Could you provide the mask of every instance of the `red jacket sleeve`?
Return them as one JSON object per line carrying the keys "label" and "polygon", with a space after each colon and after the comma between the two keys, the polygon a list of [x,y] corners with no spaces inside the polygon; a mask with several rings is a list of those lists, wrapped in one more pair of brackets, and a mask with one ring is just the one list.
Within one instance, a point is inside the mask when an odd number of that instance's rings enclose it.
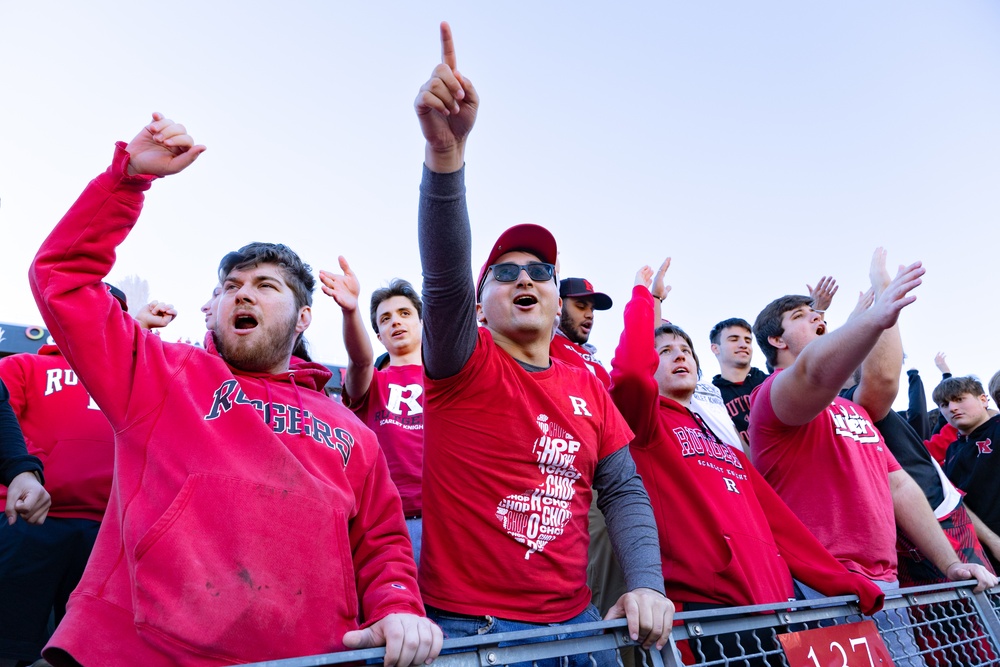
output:
{"label": "red jacket sleeve", "polygon": [[867,615],[880,610],[884,602],[884,594],[877,585],[864,576],[850,571],[829,552],[782,500],[755,468],[751,467],[747,468],[754,490],[775,538],[775,542],[793,577],[826,596],[855,595],[859,598],[861,610]]}
{"label": "red jacket sleeve", "polygon": [[657,383],[654,375],[659,363],[655,348],[652,295],[645,286],[634,286],[631,299],[624,310],[624,328],[612,362],[610,394],[615,404],[635,434],[633,446],[641,446],[657,440],[652,437],[657,429],[661,428],[659,417],[659,392]]}
{"label": "red jacket sleeve", "polygon": [[959,436],[957,429],[950,424],[946,424],[941,430],[924,443],[932,457],[942,466],[944,465],[946,453],[949,446],[953,443],[958,440]]}
{"label": "red jacket sleeve", "polygon": [[43,243],[29,270],[29,281],[36,303],[53,338],[113,426],[123,423],[132,391],[141,329],[122,309],[109,293],[102,281],[114,265],[116,248],[125,238],[137,220],[152,176],[127,176],[128,154],[123,143],[118,143],[112,165],[92,181]]}
{"label": "red jacket sleeve", "polygon": [[356,514],[350,520],[349,535],[361,612],[360,622],[366,627],[393,613],[425,614],[416,581],[416,567],[398,493],[390,478],[388,467],[381,449],[375,445],[374,449],[376,457],[357,494]]}

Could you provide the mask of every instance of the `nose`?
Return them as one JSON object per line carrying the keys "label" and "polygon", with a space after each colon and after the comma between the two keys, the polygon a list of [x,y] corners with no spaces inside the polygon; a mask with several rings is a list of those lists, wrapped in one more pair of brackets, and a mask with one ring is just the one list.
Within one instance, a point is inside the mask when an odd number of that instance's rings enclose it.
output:
{"label": "nose", "polygon": [[245,283],[239,287],[234,296],[237,302],[253,302],[253,288],[249,283]]}

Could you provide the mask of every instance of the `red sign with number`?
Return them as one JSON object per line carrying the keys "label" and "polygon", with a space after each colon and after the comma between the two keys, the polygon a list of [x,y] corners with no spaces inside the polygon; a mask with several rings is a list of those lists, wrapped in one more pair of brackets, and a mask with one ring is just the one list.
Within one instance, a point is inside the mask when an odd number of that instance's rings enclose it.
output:
{"label": "red sign with number", "polygon": [[894,664],[873,620],[859,622],[779,635],[777,635],[791,667],[894,667]]}

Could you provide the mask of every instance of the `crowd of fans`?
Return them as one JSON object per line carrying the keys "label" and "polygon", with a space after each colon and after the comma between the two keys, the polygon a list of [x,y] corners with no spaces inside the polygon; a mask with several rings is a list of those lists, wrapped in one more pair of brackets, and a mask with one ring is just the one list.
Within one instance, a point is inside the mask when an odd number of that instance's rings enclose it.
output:
{"label": "crowd of fans", "polygon": [[[0,464],[8,521],[0,529],[0,598],[18,602],[0,606],[0,665],[233,664],[385,645],[385,665],[426,665],[441,651],[442,639],[625,617],[632,638],[647,648],[665,646],[676,609],[713,609],[850,593],[879,624],[899,624],[881,610],[885,592],[906,585],[974,579],[979,590],[995,586],[1000,549],[1000,500],[991,463],[999,422],[978,379],[951,376],[942,354],[935,361],[947,377],[932,391],[937,412],[928,412],[920,376],[909,373],[910,410],[894,413],[904,361],[898,319],[925,274],[919,261],[890,276],[883,248],[872,255],[870,283],[845,325],[831,332],[824,319],[838,286],[825,276],[807,294],[778,297],[749,323],[740,312],[720,321],[707,336],[722,373],[703,383],[694,339],[669,317],[668,260],[637,271],[618,347],[606,367],[588,341],[597,314],[613,304],[585,278],[558,276],[556,239],[543,226],[518,224],[500,235],[475,278],[471,273],[471,229],[465,198],[465,146],[480,104],[473,83],[458,71],[450,27],[441,25],[442,59],[414,103],[426,145],[418,218],[423,294],[398,277],[372,293],[365,322],[360,281],[342,256],[337,271],[319,271],[320,289],[342,309],[347,362],[341,404],[323,393],[331,371],[311,361],[304,343],[317,282],[309,266],[283,244],[250,243],[223,257],[205,313],[205,347],[167,343],[151,333],[177,315],[170,305],[154,302],[130,314],[124,296],[103,282],[155,179],[186,170],[203,151],[184,127],[158,113],[91,183],[42,245],[30,269],[31,288],[56,345],[0,360]],[[753,337],[766,358],[767,373],[753,366]],[[695,643],[690,649],[710,658],[726,647]],[[377,359],[366,331],[369,324],[386,353]],[[1000,372],[988,384],[995,402],[1000,398]],[[616,657],[597,654],[596,663],[611,666]]]}

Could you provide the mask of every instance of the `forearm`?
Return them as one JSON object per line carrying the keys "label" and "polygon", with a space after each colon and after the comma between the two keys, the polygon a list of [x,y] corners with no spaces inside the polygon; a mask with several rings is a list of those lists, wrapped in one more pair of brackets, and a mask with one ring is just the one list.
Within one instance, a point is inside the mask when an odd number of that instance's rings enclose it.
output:
{"label": "forearm", "polygon": [[365,625],[369,625],[392,613],[411,613],[423,616],[424,611],[416,583],[416,567],[398,493],[390,478],[384,455],[379,450],[360,488],[355,488],[357,511],[349,523],[348,535],[359,596]]}
{"label": "forearm", "polygon": [[869,315],[869,311],[849,321],[841,328],[812,340],[802,351],[791,366],[774,379],[771,394],[771,403],[775,414],[782,423],[792,426],[808,423],[832,402],[852,374],[862,363],[868,353],[875,344],[882,330],[875,319]]}
{"label": "forearm", "polygon": [[343,311],[343,331],[344,343],[348,356],[348,363],[345,377],[344,388],[347,396],[355,398],[362,396],[368,389],[372,378],[374,363],[373,349],[358,308],[348,311]]}
{"label": "forearm", "polygon": [[599,508],[605,516],[609,537],[615,554],[623,570],[627,589],[648,588],[665,594],[656,526],[649,500],[627,448],[623,448],[598,462],[594,483]]}
{"label": "forearm", "polygon": [[465,140],[460,140],[454,145],[442,150],[435,150],[429,143],[425,145],[425,164],[428,170],[437,173],[446,174],[458,172],[463,168],[464,164]]}
{"label": "forearm", "polygon": [[899,390],[899,379],[903,358],[903,349],[898,324],[882,332],[862,364],[862,373],[858,389],[855,395],[855,401],[864,407],[875,422],[885,417],[894,402]]}
{"label": "forearm", "polygon": [[423,277],[423,360],[427,376],[436,379],[450,377],[458,373],[471,356],[476,344],[477,328],[475,313],[475,288],[471,274],[471,232],[465,196],[464,169],[453,173],[439,174],[425,167],[422,181],[418,217],[418,235]]}
{"label": "forearm", "polygon": [[918,372],[915,369],[908,371],[908,396],[907,421],[918,434],[921,440],[925,440],[930,437],[930,426],[927,411],[926,395],[924,385]]}
{"label": "forearm", "polygon": [[654,344],[652,306],[655,300],[644,286],[634,286],[632,299],[626,305],[624,313],[624,327],[611,363],[612,399],[636,436],[636,441],[641,447],[649,438],[649,434],[658,422],[658,387],[654,376],[658,363]]}
{"label": "forearm", "polygon": [[901,470],[890,474],[893,502],[896,522],[905,535],[917,546],[921,553],[943,572],[947,573],[950,566],[961,561],[958,557],[934,516],[933,512],[922,491],[913,479]]}

